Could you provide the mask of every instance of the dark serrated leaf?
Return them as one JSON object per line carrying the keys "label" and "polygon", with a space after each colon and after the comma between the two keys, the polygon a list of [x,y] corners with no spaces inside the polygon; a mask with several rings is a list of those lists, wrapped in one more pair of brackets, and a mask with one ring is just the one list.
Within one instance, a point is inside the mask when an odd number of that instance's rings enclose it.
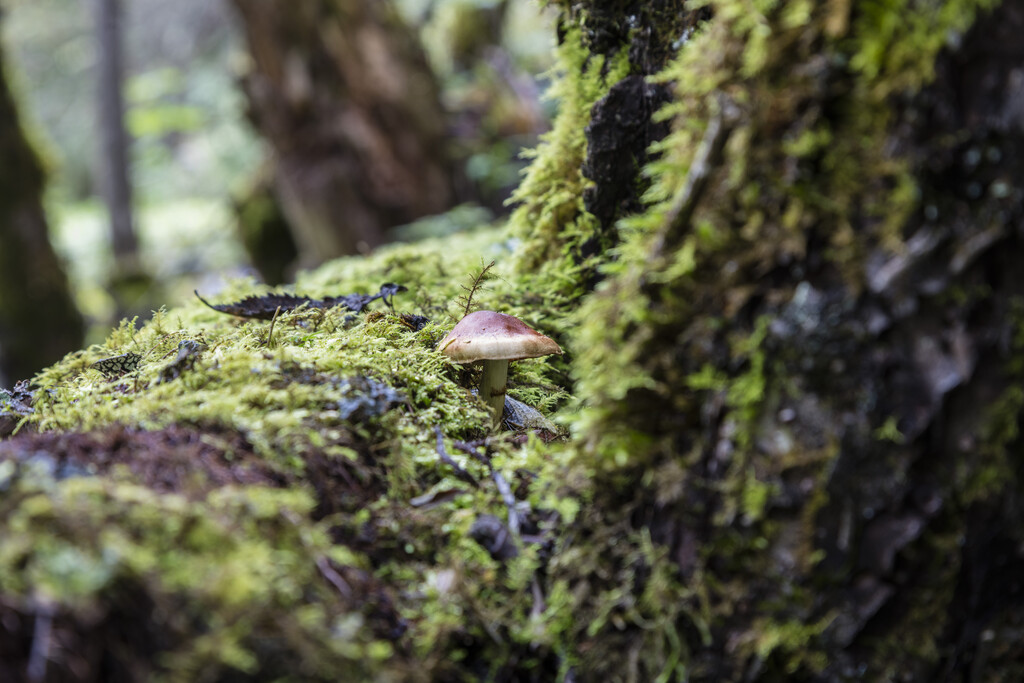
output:
{"label": "dark serrated leaf", "polygon": [[353,294],[321,299],[285,294],[270,294],[258,296],[251,296],[237,302],[214,305],[205,300],[195,291],[197,298],[209,307],[220,312],[243,317],[267,320],[273,319],[278,310],[283,313],[295,310],[305,305],[311,308],[330,308],[339,306],[356,313],[361,312],[369,303],[381,298],[388,307],[392,307],[392,297],[399,292],[407,291],[406,287],[392,283],[384,283],[377,294]]}
{"label": "dark serrated leaf", "polygon": [[131,352],[121,355],[105,358],[91,364],[90,367],[97,370],[103,374],[106,379],[111,380],[122,376],[137,369],[142,357],[140,354]]}
{"label": "dark serrated leaf", "polygon": [[197,291],[195,293],[199,300],[212,309],[224,313],[241,317],[272,320],[279,307],[282,312],[292,311],[306,304],[315,307],[314,300],[308,297],[283,294],[270,294],[259,296],[251,296],[239,301],[226,304],[211,304],[200,296]]}

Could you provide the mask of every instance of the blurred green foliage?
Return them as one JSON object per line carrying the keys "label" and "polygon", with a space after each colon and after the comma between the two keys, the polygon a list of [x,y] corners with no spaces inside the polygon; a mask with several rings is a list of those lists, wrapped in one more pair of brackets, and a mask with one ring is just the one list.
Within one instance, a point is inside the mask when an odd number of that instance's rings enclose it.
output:
{"label": "blurred green foliage", "polygon": [[[244,99],[236,87],[234,68],[244,47],[225,3],[189,0],[166,3],[153,0],[130,0],[124,3],[123,27],[126,52],[128,123],[134,139],[132,161],[133,182],[140,202],[191,196],[226,197],[238,177],[257,164],[263,153],[258,139],[244,121]],[[42,130],[52,174],[51,189],[56,201],[74,201],[91,197],[97,190],[93,175],[96,140],[95,50],[90,3],[71,0],[13,0],[2,23],[3,39],[10,49],[23,107]]]}
{"label": "blurred green foliage", "polygon": [[[245,118],[245,98],[237,83],[246,58],[244,36],[227,2],[204,0],[123,0],[123,30],[125,43],[127,124],[132,138],[131,171],[142,260],[173,301],[200,285],[209,292],[225,279],[247,272],[247,258],[234,229],[231,198],[248,184],[268,152]],[[103,286],[112,263],[95,169],[98,143],[96,88],[96,50],[91,3],[78,0],[8,0],[0,27],[0,38],[9,49],[10,71],[19,101],[50,174],[48,205],[54,246],[66,262],[78,305],[95,325],[92,341],[113,322],[114,303]],[[438,75],[446,108],[453,114],[453,149],[463,161],[466,178],[480,191],[487,208],[462,207],[453,214],[397,231],[402,241],[472,227],[489,221],[518,180],[524,164],[519,151],[535,143],[536,128],[544,128],[555,103],[536,106],[552,57],[553,29],[537,2],[512,0],[504,13],[498,49],[466,69],[454,70],[451,44],[452,18],[467,10],[496,8],[498,0],[395,0],[405,17],[420,31],[431,64]]]}

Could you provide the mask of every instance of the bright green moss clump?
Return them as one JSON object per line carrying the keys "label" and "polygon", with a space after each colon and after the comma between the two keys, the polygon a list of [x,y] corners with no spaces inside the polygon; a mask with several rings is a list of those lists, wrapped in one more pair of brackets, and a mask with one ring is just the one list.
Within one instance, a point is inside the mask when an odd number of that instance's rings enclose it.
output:
{"label": "bright green moss clump", "polygon": [[[289,676],[312,680],[328,680],[340,669],[364,678],[391,655],[391,644],[363,626],[374,615],[351,594],[345,595],[320,574],[368,567],[366,560],[332,543],[325,526],[306,522],[314,501],[302,491],[255,488],[218,490],[202,501],[191,501],[173,494],[157,495],[150,489],[100,478],[76,477],[57,483],[29,467],[3,478],[2,513],[5,531],[0,542],[0,591],[26,615],[53,609],[58,630],[98,628],[105,649],[140,648],[136,656],[155,655],[159,680],[200,681],[214,672],[234,671],[263,676]],[[275,659],[266,649],[271,642]]]}

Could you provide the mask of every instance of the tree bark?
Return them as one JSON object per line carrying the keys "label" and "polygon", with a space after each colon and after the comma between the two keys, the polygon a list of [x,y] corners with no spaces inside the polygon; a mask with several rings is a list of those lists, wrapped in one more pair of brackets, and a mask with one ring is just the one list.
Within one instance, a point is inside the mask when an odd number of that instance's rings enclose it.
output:
{"label": "tree bark", "polygon": [[30,378],[34,373],[82,343],[82,319],[73,302],[62,267],[50,244],[41,200],[45,179],[40,163],[21,126],[13,98],[4,76],[3,55],[0,51],[0,160],[0,255],[0,386],[10,386],[17,380]]}
{"label": "tree bark", "polygon": [[274,286],[294,281],[294,267],[298,253],[287,219],[273,189],[273,181],[269,170],[265,164],[252,176],[243,190],[233,198],[233,210],[239,237],[253,265],[267,284]]}
{"label": "tree bark", "polygon": [[316,263],[340,255],[365,251],[388,240],[387,228],[448,208],[454,199],[452,170],[444,146],[445,119],[435,83],[414,34],[401,21],[389,2],[374,0],[318,0],[298,5],[284,0],[234,0],[243,21],[253,65],[242,82],[249,100],[251,120],[272,146],[276,162],[275,187],[295,235],[304,265]]}
{"label": "tree bark", "polygon": [[[581,679],[636,680],[683,676],[691,680],[1009,680],[1024,671],[1017,628],[1024,594],[1024,522],[1020,432],[1024,234],[1024,49],[1015,37],[1024,29],[1024,8],[1007,1],[969,28],[979,4],[962,2],[950,15],[925,6],[912,10],[913,19],[863,3],[823,5],[794,21],[795,2],[753,16],[729,2],[671,72],[678,111],[651,194],[659,201],[634,225],[610,282],[575,317],[587,321],[576,346],[580,395],[588,410],[576,468],[593,479],[592,509],[574,524],[550,571],[574,596]],[[891,20],[901,27],[890,35],[879,32]]]}
{"label": "tree bark", "polygon": [[[572,272],[576,297],[593,290],[599,279],[598,266],[619,241],[619,221],[642,211],[650,179],[640,171],[657,156],[651,146],[669,133],[668,123],[653,116],[672,99],[668,83],[653,79],[711,12],[706,8],[691,10],[683,0],[614,3],[562,1],[555,3],[560,9],[558,39],[562,65],[566,71],[552,88],[562,102],[552,130],[538,149],[539,162],[531,167],[513,197],[519,204],[511,220],[527,244],[520,252],[520,267],[526,270],[553,268]],[[561,199],[557,204],[548,201],[552,195]]]}
{"label": "tree bark", "polygon": [[100,167],[102,171],[102,186],[109,216],[111,237],[116,267],[120,272],[134,274],[139,267],[138,256],[138,243],[132,217],[132,194],[129,173],[129,139],[125,124],[125,106],[123,90],[124,72],[121,22],[123,10],[121,0],[93,0],[98,64],[98,97],[101,144]]}

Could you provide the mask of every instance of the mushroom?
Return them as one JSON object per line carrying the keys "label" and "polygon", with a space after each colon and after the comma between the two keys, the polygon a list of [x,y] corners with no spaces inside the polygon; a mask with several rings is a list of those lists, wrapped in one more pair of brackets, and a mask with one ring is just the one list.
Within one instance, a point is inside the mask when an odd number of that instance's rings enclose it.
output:
{"label": "mushroom", "polygon": [[500,425],[505,401],[507,373],[509,361],[563,353],[556,341],[539,333],[514,316],[492,311],[476,311],[465,316],[440,343],[438,349],[452,361],[460,364],[483,361],[483,373],[480,385],[480,396],[489,406],[494,416],[494,426]]}

